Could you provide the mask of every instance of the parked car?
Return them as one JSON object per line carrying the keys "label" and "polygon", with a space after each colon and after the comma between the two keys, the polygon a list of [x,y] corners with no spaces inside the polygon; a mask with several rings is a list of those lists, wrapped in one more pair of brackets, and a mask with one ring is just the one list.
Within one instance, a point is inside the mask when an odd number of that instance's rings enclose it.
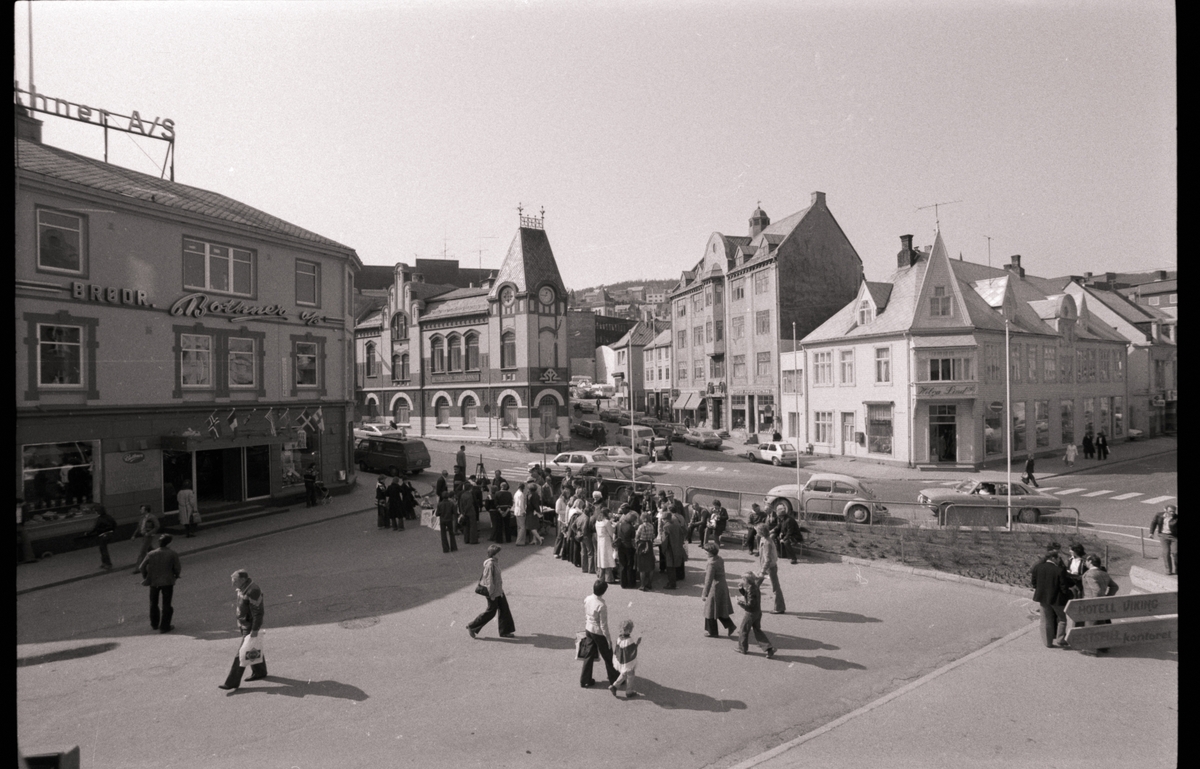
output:
{"label": "parked car", "polygon": [[789,465],[795,465],[798,460],[798,452],[792,444],[786,443],[763,443],[746,451],[745,456],[752,461],[771,462],[774,466]]}
{"label": "parked car", "polygon": [[632,490],[639,494],[654,489],[654,484],[649,476],[639,474],[635,482],[633,473],[628,464],[621,465],[603,464],[593,464],[586,467],[576,476],[576,485],[581,486],[586,496],[590,497],[591,491],[600,490],[607,500],[615,498],[618,502],[628,502]]}
{"label": "parked car", "polygon": [[676,425],[661,423],[654,426],[653,429],[656,436],[672,441],[682,435],[686,430],[679,432],[676,431]]}
{"label": "parked car", "polygon": [[780,513],[796,510],[810,514],[839,516],[855,523],[869,523],[873,518],[887,513],[887,508],[878,502],[875,493],[861,481],[847,475],[823,473],[816,473],[799,490],[796,484],[785,484],[772,488],[766,496],[766,504]]}
{"label": "parked car", "polygon": [[620,423],[620,412],[614,409],[604,409],[599,412],[599,417],[602,421],[615,422]]}
{"label": "parked car", "polygon": [[594,400],[584,398],[575,401],[575,407],[581,411],[587,413],[597,413],[596,405]]}
{"label": "parked car", "polygon": [[[1005,482],[965,480],[956,486],[928,488],[921,491],[918,496],[918,503],[930,507],[935,514],[943,514],[949,505],[991,508],[1001,511],[1007,520],[1006,506],[1009,488]],[[1046,510],[1058,510],[1062,504],[1059,498],[1031,490],[1023,484],[1013,483],[1011,489],[1014,518],[1024,523],[1037,523]]]}
{"label": "parked car", "polygon": [[365,423],[353,429],[353,435],[357,438],[367,438],[387,435],[393,437],[405,438],[406,434],[405,430],[398,428],[392,428],[386,424],[369,423]]}
{"label": "parked car", "polygon": [[630,411],[618,410],[618,423],[622,425],[641,424],[640,420],[645,419],[646,417],[644,412],[639,412],[635,411],[631,415]]}
{"label": "parked car", "polygon": [[602,452],[610,460],[617,464],[628,466],[633,460],[638,468],[650,462],[648,455],[634,453],[629,446],[609,445],[598,448],[595,453]]}
{"label": "parked car", "polygon": [[602,431],[607,432],[603,422],[596,420],[580,420],[572,425],[572,432],[582,437],[590,439],[594,439],[597,427]]}
{"label": "parked car", "polygon": [[356,460],[360,469],[365,472],[374,471],[384,471],[394,476],[402,474],[416,474],[431,466],[430,455],[424,443],[418,440],[401,439],[391,436],[379,436],[366,439],[366,445],[361,451],[356,449]]}
{"label": "parked car", "polygon": [[673,432],[675,438],[680,439],[687,433],[689,428],[680,423],[672,423],[670,426]]}
{"label": "parked car", "polygon": [[[547,461],[546,467],[552,475],[565,475],[565,471],[568,467],[574,475],[588,465],[598,460],[605,460],[608,456],[601,452],[564,452]],[[539,461],[535,461],[527,463],[530,469],[543,464]]]}
{"label": "parked car", "polygon": [[690,429],[684,434],[683,439],[686,444],[690,446],[695,446],[699,448],[714,449],[720,449],[723,440],[712,430],[698,429]]}
{"label": "parked car", "polygon": [[654,417],[639,415],[635,420],[635,424],[653,428],[663,423],[660,420]]}
{"label": "parked car", "polygon": [[634,446],[636,450],[640,448],[647,439],[654,437],[655,434],[652,428],[640,425],[626,425],[619,428],[618,432],[617,445]]}

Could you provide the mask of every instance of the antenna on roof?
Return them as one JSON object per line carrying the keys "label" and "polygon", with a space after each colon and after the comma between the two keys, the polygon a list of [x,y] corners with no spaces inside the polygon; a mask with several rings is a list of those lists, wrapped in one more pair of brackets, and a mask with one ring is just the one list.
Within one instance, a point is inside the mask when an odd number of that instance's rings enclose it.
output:
{"label": "antenna on roof", "polygon": [[931,208],[935,208],[935,226],[940,233],[940,220],[938,212],[939,205],[948,205],[964,201],[960,200],[936,203],[916,208],[917,211],[924,210]]}
{"label": "antenna on roof", "polygon": [[[479,260],[478,265],[481,270],[482,267],[482,254],[485,249],[482,248],[481,242],[478,251],[478,258]],[[497,236],[477,236],[477,240],[481,241],[485,239],[495,239]]]}
{"label": "antenna on roof", "polygon": [[991,236],[987,236],[983,236],[987,239],[988,243],[988,266],[991,267],[991,254],[990,245],[992,238]]}

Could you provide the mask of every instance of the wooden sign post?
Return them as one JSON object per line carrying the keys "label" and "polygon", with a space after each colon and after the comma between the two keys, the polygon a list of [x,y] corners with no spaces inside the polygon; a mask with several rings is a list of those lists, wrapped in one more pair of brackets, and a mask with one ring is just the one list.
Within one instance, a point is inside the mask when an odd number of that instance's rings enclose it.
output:
{"label": "wooden sign post", "polygon": [[1076,622],[1122,619],[1136,617],[1153,617],[1135,621],[1071,627],[1065,639],[1071,647],[1081,649],[1095,649],[1158,641],[1178,641],[1178,593],[1172,593],[1136,594],[1086,599],[1075,599],[1068,602],[1065,609],[1066,616]]}

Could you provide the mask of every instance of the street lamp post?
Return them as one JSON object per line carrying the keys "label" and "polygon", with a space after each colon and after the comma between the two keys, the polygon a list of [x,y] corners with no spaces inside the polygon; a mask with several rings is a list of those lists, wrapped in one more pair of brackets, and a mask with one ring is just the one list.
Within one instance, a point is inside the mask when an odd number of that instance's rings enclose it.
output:
{"label": "street lamp post", "polygon": [[[800,497],[801,477],[799,460],[800,404],[799,382],[798,353],[796,326],[794,321],[792,325],[793,335],[793,377],[794,399],[796,418],[796,430],[793,439],[795,441],[796,461],[797,498],[798,505]],[[803,517],[803,510],[797,510],[798,517]]]}
{"label": "street lamp post", "polygon": [[1011,532],[1013,523],[1011,499],[1012,442],[1011,397],[1011,364],[1010,359],[1011,351],[1009,337],[1009,319],[1005,317],[1005,347],[1006,375],[1005,379],[1006,391],[1005,407],[1006,423],[1006,457],[1007,461],[1006,480],[1006,495],[1007,527]]}

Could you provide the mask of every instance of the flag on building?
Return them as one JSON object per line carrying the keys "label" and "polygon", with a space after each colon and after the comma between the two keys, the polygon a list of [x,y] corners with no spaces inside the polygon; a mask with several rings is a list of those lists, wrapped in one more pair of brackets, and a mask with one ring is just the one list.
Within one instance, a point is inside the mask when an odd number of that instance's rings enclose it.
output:
{"label": "flag on building", "polygon": [[276,424],[273,418],[273,407],[268,409],[263,418],[268,422],[270,435],[274,436],[277,435],[277,429]]}
{"label": "flag on building", "polygon": [[323,414],[323,407],[318,407],[318,408],[315,414],[315,425],[317,432],[324,433]]}
{"label": "flag on building", "polygon": [[219,438],[220,436],[220,431],[219,427],[220,421],[215,410],[207,420],[207,429],[214,437]]}
{"label": "flag on building", "polygon": [[239,421],[236,415],[236,409],[232,409],[226,420],[231,432],[236,433],[239,423]]}

